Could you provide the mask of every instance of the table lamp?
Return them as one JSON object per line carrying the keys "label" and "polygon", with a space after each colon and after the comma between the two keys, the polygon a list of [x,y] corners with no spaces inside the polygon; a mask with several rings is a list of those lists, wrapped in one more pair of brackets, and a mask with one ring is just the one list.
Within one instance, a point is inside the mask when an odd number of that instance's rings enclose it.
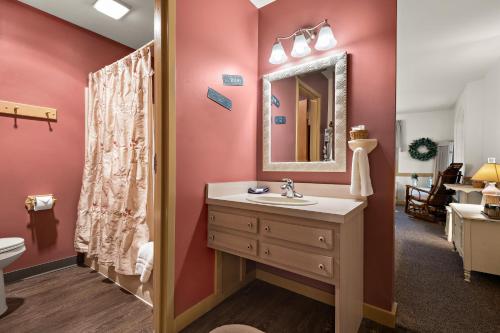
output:
{"label": "table lamp", "polygon": [[487,182],[487,184],[481,193],[483,194],[482,205],[487,204],[500,204],[500,190],[495,186],[497,182],[500,182],[500,165],[496,163],[495,158],[488,158],[488,163],[484,164],[474,175],[471,180],[482,181]]}

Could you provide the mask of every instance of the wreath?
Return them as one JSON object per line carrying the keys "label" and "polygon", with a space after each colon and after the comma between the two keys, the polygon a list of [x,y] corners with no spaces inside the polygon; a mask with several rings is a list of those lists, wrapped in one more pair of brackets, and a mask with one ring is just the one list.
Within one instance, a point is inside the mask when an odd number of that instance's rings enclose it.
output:
{"label": "wreath", "polygon": [[413,141],[409,146],[409,153],[412,158],[421,161],[427,161],[433,158],[437,155],[437,149],[438,147],[436,143],[429,138],[421,138]]}

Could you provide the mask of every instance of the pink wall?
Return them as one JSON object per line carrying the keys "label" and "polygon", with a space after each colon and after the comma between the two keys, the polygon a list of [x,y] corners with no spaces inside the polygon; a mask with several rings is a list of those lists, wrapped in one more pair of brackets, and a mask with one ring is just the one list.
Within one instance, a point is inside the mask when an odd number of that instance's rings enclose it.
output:
{"label": "pink wall", "polygon": [[[73,237],[83,164],[84,146],[84,91],[88,73],[96,70],[131,52],[131,49],[13,0],[0,1],[0,30],[0,100],[5,100],[57,108],[59,121],[51,123],[52,131],[46,121],[18,119],[16,129],[13,118],[0,116],[0,203],[0,237],[18,236],[25,239],[27,250],[23,256],[7,269],[14,270],[73,256]],[[29,215],[23,206],[26,195],[52,193],[59,199],[54,210]]]}
{"label": "pink wall", "polygon": [[[207,226],[206,207],[204,200],[206,183],[256,179],[256,155],[257,127],[256,123],[257,97],[257,76],[258,10],[248,1],[220,0],[208,3],[203,0],[177,0],[177,61],[176,66],[177,158],[176,259],[175,312],[180,313],[213,293],[214,254],[206,245]],[[233,100],[233,111],[228,111],[206,98],[207,87],[212,87]],[[221,74],[240,74],[244,76],[245,87],[223,87]]]}
{"label": "pink wall", "polygon": [[[271,109],[272,115],[271,135],[272,139],[271,152],[272,160],[278,162],[286,162],[295,161],[295,157],[296,115],[296,81],[294,77],[282,80],[276,81],[272,83],[272,94],[277,97],[280,102],[280,107],[278,108],[273,104]],[[276,125],[274,121],[274,116],[286,116],[286,124]]]}
{"label": "pink wall", "polygon": [[[371,172],[375,194],[369,198],[369,205],[365,213],[365,302],[387,309],[391,309],[393,298],[394,272],[394,210],[395,140],[394,125],[395,121],[396,63],[396,0],[375,1],[371,0],[350,1],[345,0],[279,0],[259,10],[259,76],[289,66],[292,62],[279,66],[269,64],[268,59],[275,37],[288,34],[303,26],[313,25],[327,18],[331,24],[339,44],[333,52],[345,50],[349,53],[348,66],[348,125],[367,124],[371,137],[379,139],[379,146],[370,156]],[[262,172],[261,134],[259,134],[258,180],[280,180],[285,176],[292,177],[295,181],[308,182],[350,184],[351,155],[349,151],[348,173],[280,173]],[[326,56],[326,52],[315,52],[310,56],[295,62],[303,62],[319,56]],[[289,52],[291,48],[290,43],[284,43],[285,49]],[[259,133],[261,132],[261,112],[259,112]]]}

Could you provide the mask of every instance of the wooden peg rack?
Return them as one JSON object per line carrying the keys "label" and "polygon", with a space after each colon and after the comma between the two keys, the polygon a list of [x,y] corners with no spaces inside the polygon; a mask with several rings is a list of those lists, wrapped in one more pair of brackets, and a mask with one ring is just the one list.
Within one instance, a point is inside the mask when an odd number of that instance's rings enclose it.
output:
{"label": "wooden peg rack", "polygon": [[37,118],[52,121],[57,121],[57,110],[53,108],[43,107],[12,102],[0,100],[0,115],[4,115],[24,117]]}

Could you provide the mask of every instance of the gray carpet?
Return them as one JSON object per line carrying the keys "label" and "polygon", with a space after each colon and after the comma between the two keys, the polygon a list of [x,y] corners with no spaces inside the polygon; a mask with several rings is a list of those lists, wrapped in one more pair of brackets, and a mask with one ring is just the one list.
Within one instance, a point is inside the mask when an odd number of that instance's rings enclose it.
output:
{"label": "gray carpet", "polygon": [[396,220],[396,298],[399,307],[397,319],[398,331],[427,332],[491,332],[500,333],[500,277],[491,275],[473,272],[471,283],[464,282],[462,260],[458,253],[453,251],[453,245],[445,240],[443,226],[407,217],[402,207],[397,207]]}

